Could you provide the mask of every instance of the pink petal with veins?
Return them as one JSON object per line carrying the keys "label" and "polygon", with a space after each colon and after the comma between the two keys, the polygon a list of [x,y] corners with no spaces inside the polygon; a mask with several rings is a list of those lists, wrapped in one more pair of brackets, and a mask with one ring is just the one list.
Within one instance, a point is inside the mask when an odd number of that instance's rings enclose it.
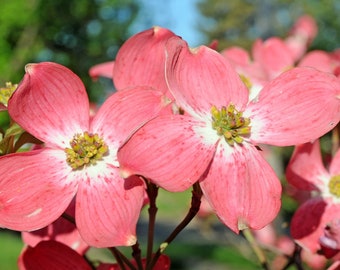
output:
{"label": "pink petal with veins", "polygon": [[287,181],[298,189],[311,191],[315,190],[322,191],[323,182],[329,180],[330,176],[328,172],[325,168],[323,164],[319,140],[317,140],[313,143],[308,143],[301,145],[296,146],[293,153],[286,170],[286,175]]}
{"label": "pink petal with veins", "polygon": [[73,180],[71,170],[65,160],[65,152],[58,150],[45,149],[39,150],[35,150],[30,152],[11,154],[0,157],[0,173],[1,177],[0,184],[0,227],[5,227],[14,230],[24,231],[29,230],[37,230],[50,224],[56,220],[66,210],[77,190],[78,181]]}
{"label": "pink petal with veins", "polygon": [[165,115],[156,118],[148,123],[136,132],[130,139],[118,152],[118,159],[121,169],[123,175],[139,174],[145,176],[158,185],[165,189],[173,192],[186,190],[200,178],[207,168],[215,152],[215,145],[218,138],[209,142],[204,142],[204,134],[199,133],[200,129],[206,129],[205,123],[196,120],[189,116],[175,115]]}
{"label": "pink petal with veins", "polygon": [[120,177],[118,169],[107,165],[107,169],[105,173],[101,173],[96,177],[84,176],[84,181],[80,184],[76,199],[76,221],[79,232],[83,239],[91,246],[97,247],[120,246],[130,246],[136,243],[136,226],[144,200],[144,186],[142,180],[134,176],[125,180]]}
{"label": "pink petal with veins", "polygon": [[244,228],[261,229],[273,220],[277,215],[281,205],[281,184],[275,173],[268,163],[263,158],[256,148],[251,145],[245,144],[241,146],[236,145],[232,148],[226,143],[221,141],[217,148],[216,153],[206,177],[200,183],[205,196],[212,206],[219,218],[232,230],[237,233]]}
{"label": "pink petal with veins", "polygon": [[292,56],[290,51],[284,42],[280,39],[276,37],[272,37],[264,41],[257,39],[253,45],[253,54],[254,62],[259,63],[262,68],[267,76],[267,80],[273,79],[283,72],[290,68],[294,66],[294,60]]}
{"label": "pink petal with veins", "polygon": [[[278,77],[267,84],[261,91],[258,98],[251,102],[243,115],[250,117],[252,126],[250,139],[255,143],[261,143],[282,146],[295,145],[305,143],[316,139],[333,129],[340,120],[340,81],[333,75],[310,68],[294,68],[282,74]],[[327,108],[327,110],[320,109]]]}
{"label": "pink petal with veins", "polygon": [[168,29],[157,26],[139,33],[133,36],[122,45],[117,54],[113,71],[113,78],[115,87],[119,90],[125,89],[125,88],[138,85],[146,85],[165,93],[169,90],[166,84],[164,72],[165,64],[165,42],[171,37],[176,35]]}
{"label": "pink petal with veins", "polygon": [[332,60],[331,56],[328,52],[320,50],[315,50],[306,54],[301,60],[298,65],[300,67],[304,67],[304,66],[308,67],[312,67],[322,71],[332,73],[333,71]]}
{"label": "pink petal with veins", "polygon": [[150,89],[151,88],[138,86],[123,91],[120,91],[110,96],[100,108],[93,120],[91,126],[92,132],[97,133],[104,138],[107,143],[110,143],[111,149],[117,151],[120,144],[124,142],[129,136],[145,123],[159,114],[169,103],[169,101],[165,100],[162,92]]}
{"label": "pink petal with veins", "polygon": [[191,115],[195,115],[204,116],[210,113],[210,109],[214,104],[218,109],[222,106],[227,106],[232,102],[239,110],[243,109],[248,101],[248,90],[230,63],[219,53],[205,46],[201,46],[197,48],[190,49],[185,41],[179,38],[171,38],[167,44],[167,51],[166,74],[167,80],[170,90],[175,98],[178,105]]}
{"label": "pink petal with veins", "polygon": [[89,103],[87,94],[84,86],[79,77],[70,70],[56,63],[45,62],[38,64],[28,64],[26,67],[26,74],[8,102],[8,110],[10,115],[17,123],[34,136],[44,142],[63,148],[68,144],[70,139],[78,132],[79,133],[89,128]]}
{"label": "pink petal with veins", "polygon": [[221,54],[225,57],[235,65],[235,67],[248,67],[251,63],[252,62],[250,58],[249,52],[241,47],[240,47],[232,46],[234,47],[230,47],[222,51]]}

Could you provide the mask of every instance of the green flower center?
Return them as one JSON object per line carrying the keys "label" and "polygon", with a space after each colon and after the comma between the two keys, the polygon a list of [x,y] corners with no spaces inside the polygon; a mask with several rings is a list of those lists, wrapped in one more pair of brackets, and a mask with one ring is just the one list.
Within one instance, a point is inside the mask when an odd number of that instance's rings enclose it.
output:
{"label": "green flower center", "polygon": [[89,134],[87,131],[82,134],[76,134],[70,142],[71,148],[65,148],[67,159],[67,164],[74,169],[80,169],[86,166],[95,164],[99,160],[108,152],[108,147],[105,143],[103,139],[96,134]]}
{"label": "green flower center", "polygon": [[338,198],[340,198],[340,175],[335,175],[337,176],[333,176],[330,180],[328,184],[329,190],[330,193]]}
{"label": "green flower center", "polygon": [[16,84],[12,85],[12,83],[7,81],[5,87],[0,87],[0,103],[3,104],[7,106],[8,101],[12,94],[16,89],[18,85]]}
{"label": "green flower center", "polygon": [[227,107],[223,106],[221,109],[217,109],[214,105],[211,109],[212,119],[212,128],[216,131],[219,136],[223,136],[229,145],[233,146],[235,142],[241,145],[245,136],[249,135],[251,130],[250,123],[250,119],[242,116],[244,114],[237,110],[233,104],[231,104]]}

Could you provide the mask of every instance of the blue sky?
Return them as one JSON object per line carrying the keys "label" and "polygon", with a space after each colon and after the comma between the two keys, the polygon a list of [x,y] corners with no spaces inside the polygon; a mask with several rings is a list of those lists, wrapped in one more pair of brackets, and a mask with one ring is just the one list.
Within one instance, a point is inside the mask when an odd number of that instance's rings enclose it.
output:
{"label": "blue sky", "polygon": [[174,32],[188,42],[190,46],[197,46],[201,44],[203,39],[201,35],[197,30],[196,27],[199,17],[199,12],[197,11],[196,4],[198,0],[171,0],[167,1],[163,0],[138,0],[142,3],[143,9],[132,29],[133,34],[144,30],[156,25],[167,28]]}

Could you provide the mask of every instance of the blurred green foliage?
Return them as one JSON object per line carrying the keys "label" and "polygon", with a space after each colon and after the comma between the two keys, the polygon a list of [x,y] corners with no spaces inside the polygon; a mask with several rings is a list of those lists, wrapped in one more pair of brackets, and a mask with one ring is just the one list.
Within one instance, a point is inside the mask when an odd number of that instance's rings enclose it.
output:
{"label": "blurred green foliage", "polygon": [[17,261],[20,253],[23,246],[23,244],[20,238],[20,234],[19,233],[6,230],[0,229],[0,269],[3,270],[13,270],[18,269],[17,265]]}
{"label": "blurred green foliage", "polygon": [[308,14],[316,19],[319,30],[318,35],[312,45],[311,49],[316,48],[330,51],[339,47],[340,37],[340,16],[338,15],[340,11],[340,2],[337,0],[327,0],[323,1],[315,0],[303,0],[299,1],[289,0],[227,0],[198,0],[197,6],[203,17],[198,24],[199,30],[205,35],[207,44],[216,38],[219,42],[219,49],[223,49],[232,45],[237,45],[249,49],[254,39],[259,38],[265,39],[271,36],[278,36],[285,37],[291,27],[298,17],[304,14]]}
{"label": "blurred green foliage", "polygon": [[[29,62],[52,61],[65,65],[81,77],[86,86],[97,88],[99,84],[93,84],[88,75],[89,68],[95,64],[114,59],[118,49],[125,40],[130,36],[128,29],[138,14],[139,8],[138,2],[134,0],[123,1],[117,0],[17,0],[12,1],[0,0],[1,13],[0,20],[0,84],[4,85],[8,80],[16,83],[20,81],[24,73],[24,65]],[[94,89],[91,98],[95,101],[99,100],[99,96]]]}

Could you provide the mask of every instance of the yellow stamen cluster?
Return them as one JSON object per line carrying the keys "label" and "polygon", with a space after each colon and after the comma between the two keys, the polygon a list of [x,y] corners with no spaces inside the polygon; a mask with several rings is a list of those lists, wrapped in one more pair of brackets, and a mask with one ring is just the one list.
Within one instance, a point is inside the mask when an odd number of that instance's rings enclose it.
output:
{"label": "yellow stamen cluster", "polygon": [[18,85],[16,84],[13,85],[11,82],[6,82],[6,83],[5,87],[0,87],[0,103],[5,105],[7,106],[8,101],[12,94],[16,89]]}
{"label": "yellow stamen cluster", "polygon": [[101,138],[96,134],[89,134],[87,131],[82,134],[76,134],[70,143],[71,148],[66,148],[65,150],[67,157],[67,163],[74,169],[80,169],[85,166],[90,165],[96,164],[96,162],[102,158],[108,151],[108,147],[105,143],[102,138]]}
{"label": "yellow stamen cluster", "polygon": [[212,128],[216,130],[218,135],[224,137],[226,141],[229,145],[233,146],[235,142],[240,144],[244,141],[243,137],[250,134],[251,129],[250,124],[250,119],[242,116],[244,114],[238,111],[232,103],[227,107],[223,106],[219,111],[214,105],[211,109],[212,119]]}
{"label": "yellow stamen cluster", "polygon": [[337,176],[333,176],[330,180],[328,184],[329,190],[330,193],[338,198],[340,198],[340,175],[335,175]]}

